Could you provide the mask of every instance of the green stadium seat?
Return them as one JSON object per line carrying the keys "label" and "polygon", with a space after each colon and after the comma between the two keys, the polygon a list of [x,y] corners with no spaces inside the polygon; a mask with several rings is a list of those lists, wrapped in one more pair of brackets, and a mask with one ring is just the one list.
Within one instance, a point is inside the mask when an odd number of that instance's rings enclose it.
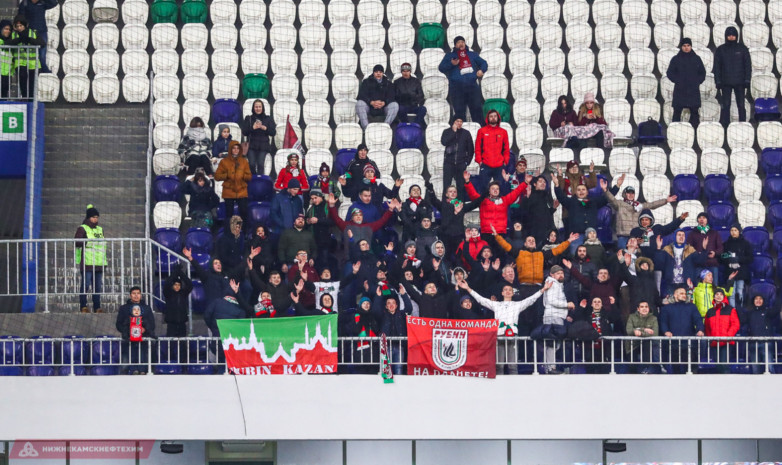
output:
{"label": "green stadium seat", "polygon": [[175,0],[154,0],[150,8],[152,20],[154,24],[167,23],[176,23],[178,16],[178,7]]}
{"label": "green stadium seat", "polygon": [[249,74],[244,77],[242,86],[244,98],[249,99],[261,98],[265,99],[268,98],[270,91],[270,82],[268,78],[265,74]]}
{"label": "green stadium seat", "polygon": [[180,13],[182,22],[185,23],[206,23],[208,15],[208,8],[206,2],[203,0],[185,0],[182,4]]}
{"label": "green stadium seat", "polygon": [[484,104],[483,109],[484,119],[490,110],[496,110],[500,115],[501,121],[511,123],[511,106],[509,102],[505,99],[494,98],[496,99],[487,99]]}
{"label": "green stadium seat", "polygon": [[418,36],[418,43],[421,48],[440,48],[444,47],[446,35],[442,24],[438,23],[424,23],[419,27]]}

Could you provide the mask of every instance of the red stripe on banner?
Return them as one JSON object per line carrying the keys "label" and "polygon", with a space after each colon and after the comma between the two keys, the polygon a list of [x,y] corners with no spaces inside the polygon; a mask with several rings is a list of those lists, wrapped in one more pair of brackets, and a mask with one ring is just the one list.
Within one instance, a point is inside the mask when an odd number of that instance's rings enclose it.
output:
{"label": "red stripe on banner", "polygon": [[498,320],[459,320],[423,318],[407,316],[408,347],[408,375],[444,375],[470,377],[496,378],[496,351]]}

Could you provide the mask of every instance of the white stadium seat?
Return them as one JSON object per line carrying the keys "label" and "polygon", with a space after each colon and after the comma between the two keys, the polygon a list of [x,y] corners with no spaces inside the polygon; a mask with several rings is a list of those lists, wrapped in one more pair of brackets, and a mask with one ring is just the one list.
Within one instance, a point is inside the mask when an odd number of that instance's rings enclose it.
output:
{"label": "white stadium seat", "polygon": [[92,83],[92,94],[94,99],[97,104],[114,104],[118,100],[120,92],[120,84],[116,74],[99,74],[94,76]]}
{"label": "white stadium seat", "polygon": [[291,0],[272,0],[268,7],[269,9],[268,14],[272,24],[282,23],[293,24],[296,16],[296,4]]}
{"label": "white stadium seat", "polygon": [[504,5],[503,14],[506,24],[510,24],[518,22],[528,23],[531,16],[531,5],[525,0],[507,0]]}
{"label": "white stadium seat", "polygon": [[356,123],[358,120],[355,109],[356,101],[355,99],[340,99],[336,100],[332,108],[332,112],[334,121],[337,125],[344,123]]}
{"label": "white stadium seat", "polygon": [[352,50],[354,48],[356,40],[356,29],[350,24],[336,24],[331,27],[328,32],[328,41],[333,50],[344,49],[348,49]]}
{"label": "white stadium seat", "polygon": [[[126,74],[122,81],[122,90],[124,100],[129,103],[138,103],[145,102],[149,96],[149,78],[144,74]],[[178,93],[178,78],[174,77],[177,81],[177,95]]]}
{"label": "white stadium seat", "polygon": [[[185,50],[181,57],[181,63],[182,71],[185,76],[192,74],[199,74],[205,72],[209,66],[209,56],[205,50],[199,49],[191,49],[189,50]],[[155,60],[155,55],[153,55],[153,69],[155,66],[154,64]],[[177,72],[175,67],[173,72]],[[154,54],[158,54],[157,50]]]}
{"label": "white stadium seat", "polygon": [[164,201],[155,203],[153,211],[153,217],[155,228],[179,228],[182,220],[182,209],[179,204],[179,203],[171,201]]}
{"label": "white stadium seat", "polygon": [[[641,184],[642,192],[645,201],[650,202],[666,198],[670,195],[670,179],[663,174],[652,174],[648,175],[645,175]],[[659,221],[659,218],[655,218],[659,224],[666,224]]]}
{"label": "white stadium seat", "polygon": [[358,78],[353,74],[341,74],[333,76],[331,83],[331,89],[333,97],[338,100],[341,99],[355,99],[358,95],[359,88],[360,84]]}
{"label": "white stadium seat", "polygon": [[684,24],[693,23],[702,23],[706,21],[707,11],[707,4],[699,0],[683,0],[680,5],[680,16]]}
{"label": "white stadium seat", "polygon": [[243,74],[254,74],[258,73],[263,74],[267,74],[269,62],[268,54],[263,50],[256,49],[252,50],[245,50],[241,56],[241,63]]}
{"label": "white stadium seat", "polygon": [[392,24],[388,30],[388,43],[392,50],[400,48],[403,49],[412,49],[415,43],[415,30],[411,24]]}
{"label": "white stadium seat", "polygon": [[659,147],[643,147],[638,158],[641,175],[646,176],[652,174],[665,174],[667,167],[667,157],[664,151]]}
{"label": "white stadium seat", "polygon": [[470,23],[472,20],[473,10],[471,2],[468,0],[449,0],[445,6],[445,11],[446,19],[449,24],[454,23]]}
{"label": "white stadium seat", "polygon": [[324,163],[329,167],[329,171],[332,172],[333,162],[333,156],[329,150],[317,149],[309,149],[304,158],[304,163],[305,170],[309,172],[313,175],[318,174],[321,164]]}
{"label": "white stadium seat", "polygon": [[756,174],[736,175],[733,182],[734,186],[734,196],[740,204],[747,202],[759,201],[762,191],[762,183]]}
{"label": "white stadium seat", "polygon": [[336,145],[338,149],[349,148],[356,148],[363,140],[363,131],[358,123],[343,123],[337,125],[334,135]]}
{"label": "white stadium seat", "polygon": [[700,166],[701,174],[704,178],[709,175],[716,174],[727,174],[729,166],[729,159],[723,148],[716,147],[703,149],[700,159]]}
{"label": "white stadium seat", "polygon": [[116,50],[119,43],[119,30],[115,24],[111,23],[101,23],[95,25],[92,30],[92,44],[94,49],[97,50],[107,49]]}
{"label": "white stadium seat", "polygon": [[86,25],[89,19],[90,13],[90,8],[88,2],[85,0],[66,0],[62,5],[62,16],[66,25],[71,24],[77,24]]}
{"label": "white stadium seat", "polygon": [[782,147],[782,123],[775,121],[770,121],[766,122],[760,122],[757,127],[757,141],[760,148],[763,149],[771,147]]}
{"label": "white stadium seat", "polygon": [[170,123],[159,123],[161,124],[156,124],[153,130],[153,142],[156,148],[163,148],[176,149],[180,143],[181,135],[181,131],[178,124]]}
{"label": "white stadium seat", "polygon": [[396,171],[400,177],[404,177],[414,175],[420,175],[423,173],[424,163],[424,157],[420,150],[416,149],[400,149],[395,158]]}
{"label": "white stadium seat", "polygon": [[240,20],[243,26],[243,27],[249,24],[258,24],[262,25],[264,23],[266,16],[266,3],[262,0],[243,0],[239,5],[239,12]]}
{"label": "white stadium seat", "polygon": [[176,99],[159,99],[154,102],[152,113],[153,121],[155,124],[168,123],[178,124],[180,119],[180,106]]}
{"label": "white stadium seat", "polygon": [[698,156],[692,148],[677,148],[672,150],[669,156],[669,164],[672,175],[675,176],[682,174],[695,174],[697,167]]}
{"label": "white stadium seat", "polygon": [[151,31],[151,39],[153,47],[155,50],[163,48],[172,49],[176,49],[179,41],[179,32],[174,24],[166,23],[159,23],[154,25]]}
{"label": "white stadium seat", "polygon": [[477,46],[481,48],[481,50],[501,48],[504,42],[504,28],[498,23],[487,23],[479,25],[476,32],[477,38]]}
{"label": "white stadium seat", "polygon": [[535,123],[522,123],[517,125],[515,133],[516,144],[520,150],[533,149],[538,149],[542,147],[543,143],[543,132],[541,126]]}
{"label": "white stadium seat", "polygon": [[383,123],[370,123],[364,130],[365,143],[370,150],[377,149],[390,149],[393,136],[393,132],[389,124]]}
{"label": "white stadium seat", "polygon": [[82,24],[67,24],[62,31],[62,41],[66,50],[71,49],[81,49],[86,50],[89,44],[90,38],[90,33],[86,26]]}
{"label": "white stadium seat", "polygon": [[177,175],[180,171],[181,158],[175,149],[157,149],[154,153],[152,162],[154,174],[158,176],[165,175]]}
{"label": "white stadium seat", "polygon": [[[278,126],[283,127],[288,117],[290,117],[291,124],[298,126],[298,122],[300,118],[301,108],[296,100],[288,99],[279,99],[274,102],[272,114],[275,122]],[[280,131],[278,133],[284,133],[284,131]]]}
{"label": "white stadium seat", "polygon": [[599,71],[600,69],[601,74],[623,74],[625,67],[625,53],[618,48],[605,48],[600,50],[597,58]]}
{"label": "white stadium seat", "polygon": [[650,118],[659,121],[661,116],[661,111],[659,103],[653,99],[640,99],[635,101],[633,108],[633,118],[636,125],[648,120]]}
{"label": "white stadium seat", "polygon": [[490,99],[494,98],[505,99],[507,98],[509,84],[505,76],[496,74],[487,74],[482,78],[481,85],[481,89],[484,99]]}
{"label": "white stadium seat", "polygon": [[739,15],[742,23],[745,24],[753,22],[761,22],[765,20],[766,14],[766,4],[761,0],[742,0],[739,4]]}
{"label": "white stadium seat", "polygon": [[566,0],[562,7],[562,13],[564,22],[568,25],[581,22],[586,23],[588,20],[590,13],[590,7],[586,0]]}
{"label": "white stadium seat", "polygon": [[215,99],[235,99],[239,96],[240,88],[240,82],[238,78],[235,74],[226,73],[222,73],[214,76],[212,80],[212,94]]}
{"label": "white stadium seat", "polygon": [[[145,25],[141,24],[127,24],[122,28],[121,35],[123,48],[127,51],[135,49],[140,50],[146,50],[149,39],[149,31]],[[54,31],[49,31],[50,43],[51,41],[51,33]]]}
{"label": "white stadium seat", "polygon": [[352,24],[355,17],[355,7],[352,1],[348,0],[337,0],[333,1],[328,1],[327,10],[329,20],[332,25],[339,24]]}
{"label": "white stadium seat", "polygon": [[207,99],[209,96],[210,81],[206,74],[207,73],[195,73],[186,75],[182,81],[182,93],[185,99]]}
{"label": "white stadium seat", "polygon": [[331,106],[326,99],[306,99],[302,110],[302,114],[305,124],[312,124],[322,122],[326,122],[330,120],[331,112]]}
{"label": "white stadium seat", "polygon": [[302,94],[305,99],[305,102],[311,99],[325,99],[328,97],[330,85],[329,81],[325,74],[310,73],[305,75],[301,82]]}
{"label": "white stadium seat", "polygon": [[259,24],[244,24],[239,32],[239,41],[242,47],[245,51],[253,49],[256,50],[260,49],[261,50],[265,49],[267,42],[267,29]]}
{"label": "white stadium seat", "polygon": [[734,150],[740,148],[749,148],[754,146],[755,138],[755,130],[751,124],[747,122],[733,122],[728,126],[727,133],[727,141],[730,148]]}
{"label": "white stadium seat", "polygon": [[688,227],[693,229],[697,224],[697,215],[705,210],[699,200],[683,200],[677,202],[675,214],[677,218],[687,211],[688,216],[681,225],[680,227],[684,228]]}
{"label": "white stadium seat", "polygon": [[533,41],[534,33],[532,28],[528,23],[516,22],[509,25],[506,29],[506,42],[508,47],[512,50],[518,48],[529,48]]}
{"label": "white stadium seat", "polygon": [[374,150],[370,149],[368,153],[368,157],[376,162],[378,170],[382,176],[382,183],[391,189],[393,186],[393,180],[391,176],[394,164],[394,155],[387,149],[376,149]]}
{"label": "white stadium seat", "polygon": [[[233,24],[215,24],[211,27],[210,34],[210,43],[214,49],[218,49],[225,48],[232,49],[236,48],[238,40],[237,30]],[[295,45],[295,35],[294,37],[294,41],[293,45]],[[272,32],[274,32],[274,27],[272,27]]]}
{"label": "white stadium seat", "polygon": [[426,120],[427,124],[444,122],[447,123],[450,117],[450,105],[446,99],[434,98],[430,98],[426,100],[424,105],[427,109]]}
{"label": "white stadium seat", "polygon": [[233,49],[218,49],[213,51],[211,58],[211,68],[213,74],[226,73],[236,74],[238,69],[239,59],[237,52]]}
{"label": "white stadium seat", "polygon": [[628,0],[623,2],[622,1],[621,10],[622,17],[624,23],[627,24],[631,22],[641,22],[646,23],[648,19],[648,13],[649,5],[643,0]]}
{"label": "white stadium seat", "polygon": [[716,148],[720,148],[724,145],[725,137],[725,131],[721,124],[714,122],[706,122],[699,125],[697,129],[697,136],[698,144],[701,149]]}
{"label": "white stadium seat", "polygon": [[562,45],[562,30],[558,23],[541,23],[543,24],[538,24],[535,30],[535,40],[538,47],[542,49],[547,48],[560,48]]}
{"label": "white stadium seat", "polygon": [[730,155],[730,170],[734,176],[747,175],[753,175],[757,173],[758,167],[758,157],[754,150],[750,148],[733,149]]}
{"label": "white stadium seat", "polygon": [[766,208],[761,201],[749,201],[740,203],[737,210],[737,217],[739,222],[743,228],[750,227],[761,227],[765,226],[765,218]]}
{"label": "white stadium seat", "polygon": [[617,23],[610,23],[598,24],[595,29],[595,42],[599,50],[602,50],[608,48],[619,48],[622,38],[622,29]]}
{"label": "white stadium seat", "polygon": [[[350,49],[340,49],[332,52],[330,59],[329,61],[327,58],[332,74],[350,73],[355,74],[356,70],[358,67],[358,56],[354,50]],[[302,55],[302,60],[304,59],[304,55]]]}
{"label": "white stadium seat", "polygon": [[428,23],[438,23],[442,22],[443,16],[443,6],[441,2],[436,0],[422,0],[417,3],[415,10],[417,20],[419,24]]}
{"label": "white stadium seat", "polygon": [[299,29],[299,43],[304,50],[314,49],[321,50],[325,47],[327,34],[325,27],[321,24],[304,24]]}
{"label": "white stadium seat", "polygon": [[565,39],[570,49],[587,48],[591,47],[593,34],[592,27],[585,23],[571,23],[566,27],[565,34]]}
{"label": "white stadium seat", "polygon": [[511,82],[511,91],[514,99],[536,99],[538,94],[538,87],[539,79],[533,74],[515,74]]}
{"label": "white stadium seat", "polygon": [[298,54],[293,50],[276,50],[272,52],[270,61],[271,67],[273,73],[280,73],[295,74],[298,68]]}
{"label": "white stadium seat", "polygon": [[[92,65],[93,73],[97,75],[100,74],[112,74],[116,75],[119,69],[120,59],[119,54],[114,50],[97,50],[92,55]],[[148,57],[145,53],[143,57],[146,65],[148,62]],[[129,61],[133,60],[131,55],[128,60]]]}
{"label": "white stadium seat", "polygon": [[614,0],[597,0],[592,3],[592,17],[596,25],[608,23],[616,23],[619,18],[619,4]]}
{"label": "white stadium seat", "polygon": [[53,102],[57,100],[60,90],[60,80],[54,73],[40,73],[36,82],[38,95],[39,100],[43,102]]}
{"label": "white stadium seat", "polygon": [[508,58],[508,63],[511,74],[516,74],[520,73],[527,74],[532,74],[535,70],[537,58],[534,52],[528,49],[517,48],[510,51]]}
{"label": "white stadium seat", "polygon": [[695,131],[690,123],[684,122],[676,122],[669,125],[668,124],[667,135],[668,144],[671,149],[680,148],[692,148],[695,140]]}
{"label": "white stadium seat", "polygon": [[593,73],[595,64],[595,57],[593,52],[587,48],[578,48],[576,49],[571,49],[567,56],[567,65],[571,75],[580,74],[584,73],[589,74]]}
{"label": "white stadium seat", "polygon": [[276,74],[271,81],[271,86],[272,94],[275,99],[297,99],[299,92],[299,80],[295,75],[289,74]]}
{"label": "white stadium seat", "polygon": [[304,141],[308,149],[322,149],[329,150],[331,147],[333,137],[333,133],[330,126],[325,123],[314,123],[306,126],[304,133]]}
{"label": "white stadium seat", "polygon": [[408,25],[411,24],[414,16],[414,4],[409,0],[391,0],[386,5],[386,14],[389,24],[393,25],[396,24],[404,24]]}
{"label": "white stadium seat", "polygon": [[386,70],[388,74],[395,74],[400,72],[402,64],[409,63],[412,67],[412,72],[414,76],[417,71],[417,55],[413,49],[397,49],[392,51],[389,57],[389,62],[390,70]]}
{"label": "white stadium seat", "polygon": [[359,43],[362,49],[362,50],[369,49],[381,49],[385,46],[386,38],[386,31],[382,24],[378,23],[363,23],[359,29],[358,33]]}
{"label": "white stadium seat", "polygon": [[149,6],[147,2],[143,0],[128,0],[122,2],[122,17],[125,27],[131,24],[145,25],[147,21],[149,12]]}
{"label": "white stadium seat", "polygon": [[87,74],[90,66],[90,57],[86,50],[76,49],[71,49],[65,51],[62,57],[61,65],[65,74]]}
{"label": "white stadium seat", "polygon": [[609,170],[612,177],[616,177],[622,174],[630,174],[635,175],[637,168],[637,158],[632,149],[626,148],[613,148],[609,155]]}
{"label": "white stadium seat", "polygon": [[232,24],[236,22],[237,14],[237,3],[231,0],[213,0],[210,5],[209,13],[210,15],[210,19],[213,24]]}
{"label": "white stadium seat", "polygon": [[156,99],[179,99],[180,82],[179,78],[173,74],[159,74],[154,77],[153,86],[153,94]]}
{"label": "white stadium seat", "polygon": [[381,49],[366,49],[361,52],[359,59],[359,65],[361,73],[365,78],[370,76],[375,65],[380,64],[387,70],[388,64],[388,55]]}
{"label": "white stadium seat", "polygon": [[607,100],[610,99],[624,99],[627,95],[628,85],[627,78],[622,74],[615,74],[604,74],[600,82],[600,86],[603,98]]}
{"label": "white stadium seat", "polygon": [[384,18],[385,9],[382,2],[379,0],[360,0],[357,7],[357,13],[359,24],[363,25],[369,23],[382,23]]}

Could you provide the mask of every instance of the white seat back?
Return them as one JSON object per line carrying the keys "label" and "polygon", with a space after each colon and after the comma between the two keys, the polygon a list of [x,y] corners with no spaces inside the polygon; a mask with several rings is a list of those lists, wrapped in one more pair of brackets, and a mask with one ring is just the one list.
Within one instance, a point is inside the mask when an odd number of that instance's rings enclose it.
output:
{"label": "white seat back", "polygon": [[617,177],[622,174],[630,174],[635,175],[637,168],[637,158],[632,149],[626,148],[613,148],[610,153],[608,162],[609,166],[609,170],[612,177]]}
{"label": "white seat back", "polygon": [[700,166],[701,174],[704,178],[711,174],[727,174],[729,165],[729,159],[724,150],[720,147],[704,148],[700,158]]}
{"label": "white seat back", "polygon": [[762,191],[762,184],[759,178],[756,174],[748,174],[744,175],[736,176],[733,183],[735,197],[740,204],[747,202],[759,201]]}
{"label": "white seat back", "polygon": [[266,74],[268,70],[269,62],[268,54],[263,49],[255,49],[251,50],[244,50],[241,56],[241,62],[242,70],[245,75],[250,74]]}
{"label": "white seat back", "polygon": [[[207,122],[210,120],[211,110],[211,106],[207,100],[203,99],[188,99],[182,106],[182,114],[184,122],[189,123],[193,118],[198,117]],[[240,140],[241,136],[241,130],[232,131],[233,136],[234,134],[233,140]],[[219,133],[219,128],[215,126],[215,131]],[[235,124],[233,123],[220,123],[223,124]]]}
{"label": "white seat back", "polygon": [[153,210],[153,215],[154,223],[156,228],[179,228],[182,220],[182,209],[179,204],[179,203],[171,201],[166,201],[162,202],[157,202]]}
{"label": "white seat back", "polygon": [[257,24],[263,25],[266,17],[266,3],[262,0],[243,0],[239,6],[239,14],[241,22],[243,26],[250,24],[258,25]]}
{"label": "white seat back", "polygon": [[[134,73],[125,75],[122,82],[122,90],[124,100],[129,103],[138,103],[145,102],[149,96],[149,78],[144,74],[136,74]],[[177,85],[176,89],[178,95],[179,80],[177,79]]]}
{"label": "white seat back", "polygon": [[[116,75],[119,69],[119,56],[116,50],[97,50],[92,55],[92,67],[94,74],[112,74]],[[148,56],[144,53],[145,64],[148,63]],[[129,58],[130,61],[133,58]]]}
{"label": "white seat back", "polygon": [[143,0],[128,0],[122,2],[122,17],[125,27],[131,24],[145,25],[148,19],[149,9],[148,3]]}
{"label": "white seat back", "polygon": [[[236,48],[238,40],[237,28],[232,24],[213,24],[213,25],[210,31],[210,43],[214,49],[219,49],[223,48],[232,49]],[[294,45],[295,43],[295,35],[294,37]]]}
{"label": "white seat back", "polygon": [[120,92],[120,86],[118,78],[115,74],[99,74],[94,76],[92,83],[92,92],[94,100],[98,104],[114,104],[118,100]]}
{"label": "white seat back", "polygon": [[365,143],[370,150],[377,149],[390,149],[393,136],[393,132],[390,126],[386,123],[370,123],[365,129],[364,133],[365,139]]}
{"label": "white seat back", "polygon": [[350,123],[354,123],[358,121],[358,119],[355,108],[356,104],[356,99],[337,99],[332,108],[332,112],[335,124]]}
{"label": "white seat back", "polygon": [[737,217],[740,224],[743,228],[750,227],[761,227],[765,226],[766,208],[761,201],[755,201],[748,201],[740,203],[737,210]]}
{"label": "white seat back", "polygon": [[734,176],[749,175],[756,175],[758,168],[758,157],[754,150],[750,148],[733,149],[730,155],[730,169]]}
{"label": "white seat back", "polygon": [[55,74],[49,73],[40,73],[36,82],[39,100],[43,102],[55,102],[59,96],[60,88],[60,80]]}
{"label": "white seat back", "polygon": [[337,149],[354,148],[363,142],[363,131],[357,123],[343,123],[338,125],[335,130],[335,141]]}
{"label": "white seat back", "polygon": [[332,168],[333,166],[333,155],[329,150],[319,149],[314,149],[310,148],[307,152],[304,158],[304,165],[305,169],[309,174],[314,175],[319,174],[321,164],[325,163],[329,168],[329,173],[333,172]]}
{"label": "white seat back", "polygon": [[644,176],[655,174],[665,174],[667,167],[667,157],[664,151],[658,147],[644,147],[641,151],[638,160],[639,161],[641,174]]}
{"label": "white seat back", "polygon": [[115,24],[111,23],[101,23],[95,25],[92,30],[92,44],[94,49],[97,50],[107,49],[116,50],[119,43],[119,30]]}
{"label": "white seat back", "polygon": [[62,57],[62,67],[65,74],[87,74],[90,64],[90,60],[89,55],[86,50],[76,49],[71,49],[65,51]]}
{"label": "white seat back", "polygon": [[227,73],[221,73],[214,76],[212,80],[212,94],[215,99],[237,99],[240,91],[240,82],[238,78],[235,74]]}
{"label": "white seat back", "polygon": [[424,157],[420,150],[416,149],[400,149],[396,156],[396,169],[399,176],[402,177],[414,175],[420,175],[423,173],[424,163]]}
{"label": "white seat back", "polygon": [[327,150],[331,148],[333,136],[333,133],[330,126],[325,123],[314,123],[306,126],[304,133],[304,142],[308,149],[322,149]]}
{"label": "white seat back", "polygon": [[210,81],[206,74],[207,73],[198,73],[186,75],[182,81],[182,94],[185,99],[207,99],[209,96]]}
{"label": "white seat back", "polygon": [[81,49],[86,50],[89,44],[90,37],[90,33],[86,26],[82,24],[67,24],[62,31],[62,41],[66,50],[71,49]]}
{"label": "white seat back", "polygon": [[122,29],[121,35],[123,48],[127,51],[130,50],[146,50],[149,39],[149,31],[145,25],[141,24],[126,24]]}
{"label": "white seat back", "polygon": [[314,99],[310,98],[305,100],[302,112],[303,118],[306,125],[323,122],[327,122],[330,120],[331,112],[331,105],[324,99]]}
{"label": "white seat back", "polygon": [[154,154],[152,162],[154,174],[158,176],[165,175],[177,175],[180,170],[180,166],[181,158],[175,149],[157,149]]}
{"label": "white seat back", "polygon": [[62,5],[62,13],[63,19],[66,25],[75,24],[86,25],[89,19],[90,13],[90,8],[88,2],[85,0],[66,0]]}
{"label": "white seat back", "polygon": [[237,52],[233,49],[219,49],[213,51],[211,58],[211,66],[213,74],[225,73],[236,74],[238,67],[238,62],[239,60]]}
{"label": "white seat back", "polygon": [[240,30],[239,35],[239,40],[241,45],[244,50],[259,49],[265,49],[267,41],[267,30],[263,25],[257,24],[244,24]]}
{"label": "white seat back", "polygon": [[325,74],[316,74],[312,73],[305,75],[301,82],[302,94],[305,98],[305,102],[311,99],[325,99],[328,97],[330,85],[329,86],[329,81]]}
{"label": "white seat back", "polygon": [[[303,75],[312,74],[324,74],[327,72],[328,64],[328,57],[324,50],[306,50],[301,54],[300,61]],[[355,72],[355,65],[354,67],[352,72]]]}
{"label": "white seat back", "polygon": [[155,124],[168,123],[178,124],[180,119],[180,107],[178,102],[173,99],[161,99],[155,101],[153,105],[153,112],[152,110],[153,121]]}
{"label": "white seat back", "polygon": [[151,31],[151,38],[153,47],[155,50],[163,48],[172,49],[176,49],[179,39],[179,32],[174,24],[166,23],[159,23],[154,25]]}
{"label": "white seat back", "polygon": [[695,152],[692,148],[676,148],[671,151],[669,158],[670,169],[673,176],[676,176],[682,174],[694,174],[696,173],[698,158]]}

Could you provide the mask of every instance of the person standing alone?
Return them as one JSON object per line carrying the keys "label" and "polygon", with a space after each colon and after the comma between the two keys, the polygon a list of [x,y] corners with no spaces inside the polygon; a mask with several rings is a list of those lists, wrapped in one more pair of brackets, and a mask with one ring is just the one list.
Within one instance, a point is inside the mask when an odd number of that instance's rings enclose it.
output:
{"label": "person standing alone", "polygon": [[750,53],[745,45],[738,42],[738,33],[735,27],[731,26],[725,29],[725,42],[717,48],[714,57],[713,73],[717,89],[721,92],[720,101],[721,107],[720,122],[726,129],[730,122],[731,93],[735,95],[740,123],[746,121],[745,94],[746,89],[750,86],[752,69]]}
{"label": "person standing alone", "polygon": [[81,293],[79,298],[81,313],[90,313],[87,303],[87,290],[92,289],[93,312],[102,313],[100,296],[103,285],[103,269],[107,265],[106,246],[102,227],[98,225],[99,219],[99,212],[91,203],[87,208],[84,221],[78,228],[74,237],[82,240],[76,242],[76,263],[82,276],[81,285]]}

